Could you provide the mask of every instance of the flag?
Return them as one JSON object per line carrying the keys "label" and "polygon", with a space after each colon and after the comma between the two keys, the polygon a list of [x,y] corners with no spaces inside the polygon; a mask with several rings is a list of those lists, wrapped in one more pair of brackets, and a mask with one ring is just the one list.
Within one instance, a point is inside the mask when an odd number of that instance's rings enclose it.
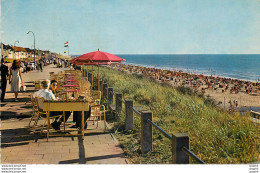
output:
{"label": "flag", "polygon": [[66,51],[63,52],[66,53]]}
{"label": "flag", "polygon": [[64,45],[64,47],[68,47],[68,45]]}
{"label": "flag", "polygon": [[64,47],[66,45],[68,45],[68,41],[64,43]]}

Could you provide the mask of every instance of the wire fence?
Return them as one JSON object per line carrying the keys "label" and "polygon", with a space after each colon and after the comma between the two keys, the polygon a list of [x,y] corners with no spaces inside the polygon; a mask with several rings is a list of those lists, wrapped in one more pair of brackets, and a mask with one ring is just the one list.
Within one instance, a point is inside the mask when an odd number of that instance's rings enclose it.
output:
{"label": "wire fence", "polygon": [[[137,115],[141,117],[141,147],[142,153],[146,153],[152,151],[152,127],[157,130],[172,142],[172,163],[185,164],[189,163],[189,157],[195,159],[199,163],[204,164],[206,163],[189,150],[189,139],[188,135],[184,133],[172,135],[172,136],[165,131],[154,122],[152,120],[152,112],[144,110],[143,108],[138,106],[134,106],[132,100],[124,100],[121,93],[117,93],[113,91],[113,88],[107,86],[107,84],[102,83],[101,86],[102,90],[105,95],[103,93],[103,98],[108,101],[108,107],[117,114],[124,112],[126,116],[126,120],[125,129],[128,130],[133,130],[133,112],[137,114]],[[123,104],[125,104],[125,110],[122,110]],[[111,104],[115,102],[115,105]]]}

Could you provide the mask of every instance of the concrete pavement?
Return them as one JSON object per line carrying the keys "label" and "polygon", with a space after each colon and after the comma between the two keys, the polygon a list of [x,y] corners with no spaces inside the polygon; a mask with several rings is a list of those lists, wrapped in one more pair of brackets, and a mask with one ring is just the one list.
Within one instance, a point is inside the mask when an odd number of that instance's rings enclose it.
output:
{"label": "concrete pavement", "polygon": [[[49,72],[57,72],[65,70],[64,68],[56,68],[54,65],[44,66],[44,72],[36,71],[32,71],[27,73],[23,73],[24,82],[27,87],[27,92],[18,94],[18,102],[13,102],[14,94],[9,92],[11,87],[7,85],[6,102],[1,103],[1,150],[1,163],[4,164],[127,164],[128,162],[123,152],[114,136],[108,132],[104,132],[104,123],[99,123],[98,129],[92,122],[88,122],[88,127],[85,131],[85,137],[83,141],[80,137],[51,137],[48,143],[45,136],[41,136],[32,132],[28,125],[32,111],[30,103],[29,94],[34,93],[34,88],[33,81],[37,80],[48,79],[49,77]],[[43,119],[38,122],[38,124],[43,124]],[[68,121],[72,121],[72,115]]]}

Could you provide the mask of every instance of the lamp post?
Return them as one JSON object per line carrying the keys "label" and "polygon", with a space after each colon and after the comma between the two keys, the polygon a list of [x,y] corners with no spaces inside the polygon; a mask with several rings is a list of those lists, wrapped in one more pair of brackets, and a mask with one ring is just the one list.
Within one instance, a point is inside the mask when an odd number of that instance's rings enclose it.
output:
{"label": "lamp post", "polygon": [[14,42],[14,59],[16,59],[15,56],[15,46],[16,42],[19,43],[18,39],[17,41]]}
{"label": "lamp post", "polygon": [[28,31],[27,34],[29,34],[31,32],[33,34],[34,38],[34,70],[36,67],[35,54],[35,35],[32,31]]}

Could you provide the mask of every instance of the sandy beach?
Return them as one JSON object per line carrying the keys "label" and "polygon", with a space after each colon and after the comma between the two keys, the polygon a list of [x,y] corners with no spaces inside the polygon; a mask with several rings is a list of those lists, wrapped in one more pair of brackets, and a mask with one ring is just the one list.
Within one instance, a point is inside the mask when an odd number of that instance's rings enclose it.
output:
{"label": "sandy beach", "polygon": [[203,92],[205,96],[209,96],[215,100],[217,105],[221,107],[226,109],[230,109],[238,107],[260,107],[260,83],[229,78],[202,75],[182,72],[183,71],[173,71],[139,66],[124,64],[113,64],[111,68],[133,74],[141,75],[148,78],[155,80],[158,82],[164,82],[169,84],[175,87],[182,86],[186,87],[190,87],[199,92]]}

